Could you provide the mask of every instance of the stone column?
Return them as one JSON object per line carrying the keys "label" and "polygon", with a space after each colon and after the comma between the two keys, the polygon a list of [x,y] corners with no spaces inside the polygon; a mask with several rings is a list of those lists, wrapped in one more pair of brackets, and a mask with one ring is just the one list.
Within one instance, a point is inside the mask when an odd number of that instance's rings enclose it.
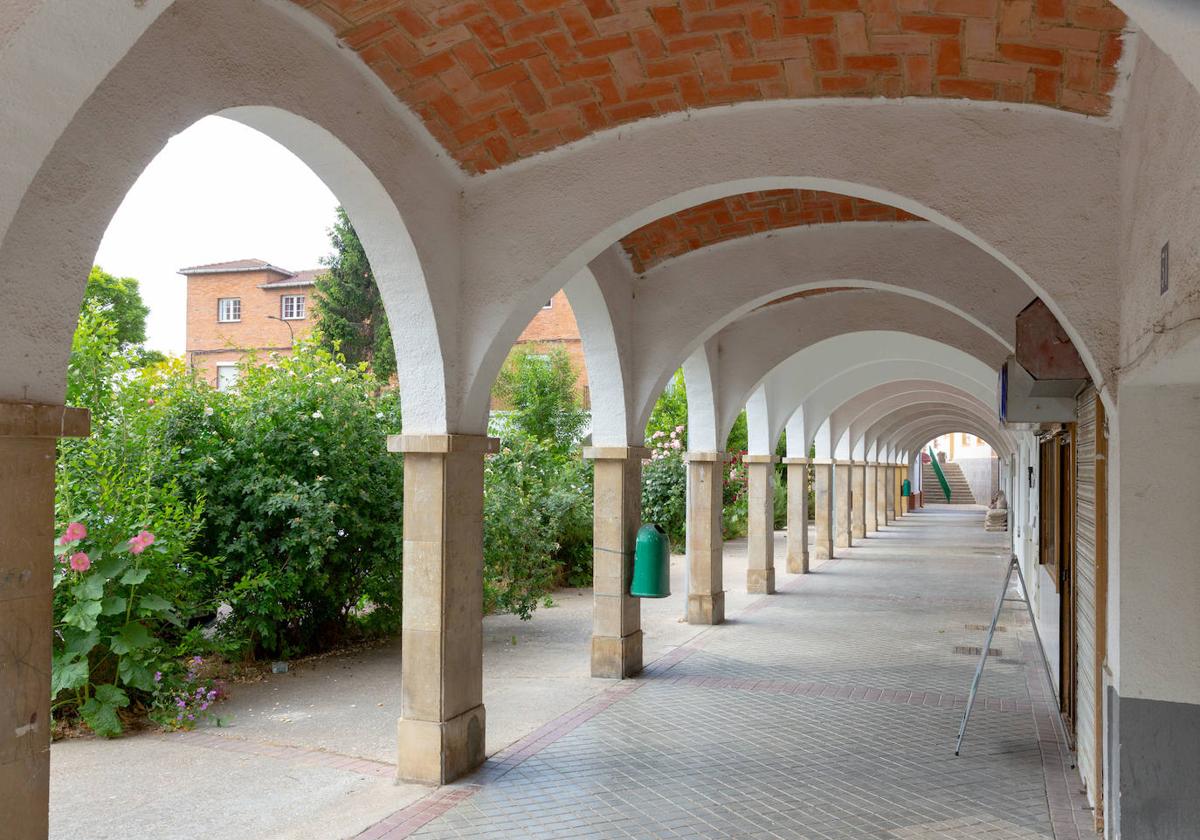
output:
{"label": "stone column", "polygon": [[404,516],[401,717],[398,723],[398,776],[401,780],[429,784],[446,784],[470,772],[485,759],[485,713],[482,698],[483,496],[483,455],[497,451],[498,440],[478,435],[390,435],[388,450],[404,453]]}
{"label": "stone column", "polygon": [[787,491],[788,495],[787,518],[787,572],[793,574],[806,574],[809,570],[809,555],[807,531],[808,513],[809,462],[807,458],[786,458],[784,462],[787,466]]}
{"label": "stone column", "polygon": [[897,465],[893,467],[893,494],[892,498],[893,504],[893,515],[895,519],[899,519],[902,515],[901,476],[901,467]]}
{"label": "stone column", "polygon": [[852,503],[851,516],[851,534],[856,539],[863,539],[866,535],[866,467],[864,463],[854,463],[850,466]]}
{"label": "stone column", "polygon": [[711,452],[688,452],[686,456],[688,464],[687,559],[689,565],[689,587],[687,613],[689,623],[710,625],[723,623],[724,617],[722,510],[723,470],[728,457],[725,453]]}
{"label": "stone column", "polygon": [[896,522],[896,469],[894,464],[888,463],[888,478],[887,495],[888,493],[887,512],[888,522]]}
{"label": "stone column", "polygon": [[54,509],[56,441],[61,436],[87,436],[90,421],[85,410],[46,405],[0,403],[0,805],[6,836],[17,838],[43,838],[48,835],[52,632],[52,579],[55,562],[53,552],[55,532]]}
{"label": "stone column", "polygon": [[864,525],[865,533],[869,534],[878,530],[878,516],[877,465],[868,461],[864,466]]}
{"label": "stone column", "polygon": [[852,506],[851,491],[851,461],[834,461],[833,468],[836,499],[836,514],[835,547],[844,547],[852,546],[851,531],[851,510]]}
{"label": "stone column", "polygon": [[771,594],[775,593],[774,542],[774,490],[775,466],[780,459],[772,455],[747,455],[742,458],[747,463],[748,481],[748,543],[747,594]]}
{"label": "stone column", "polygon": [[879,462],[875,467],[876,483],[875,488],[876,520],[877,528],[883,528],[887,523],[889,519],[887,512],[887,488],[888,484],[887,465]]}
{"label": "stone column", "polygon": [[826,559],[834,557],[834,519],[833,462],[828,460],[813,459],[815,519],[815,541],[813,553],[817,559]]}
{"label": "stone column", "polygon": [[640,526],[642,461],[650,452],[641,447],[589,447],[584,449],[584,457],[594,461],[594,525],[593,572],[594,606],[591,657],[591,673],[593,677],[621,679],[640,673],[643,663],[642,632],[640,628],[640,600],[629,595],[636,536]]}

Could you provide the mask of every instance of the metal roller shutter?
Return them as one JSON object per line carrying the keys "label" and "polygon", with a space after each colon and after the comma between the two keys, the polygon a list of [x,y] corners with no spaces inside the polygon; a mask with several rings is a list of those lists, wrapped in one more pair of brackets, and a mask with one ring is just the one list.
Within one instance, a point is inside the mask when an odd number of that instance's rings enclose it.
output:
{"label": "metal roller shutter", "polygon": [[1098,505],[1103,503],[1098,493],[1097,469],[1104,470],[1104,460],[1097,458],[1098,435],[1103,435],[1103,429],[1097,426],[1103,415],[1095,389],[1090,387],[1077,399],[1076,497],[1075,528],[1076,561],[1074,566],[1077,688],[1076,727],[1077,755],[1080,772],[1087,786],[1089,799],[1096,807],[1101,787],[1101,757],[1098,751],[1098,732],[1101,718],[1099,686],[1099,651],[1103,645],[1103,585],[1098,585],[1098,525],[1104,513],[1098,514]]}

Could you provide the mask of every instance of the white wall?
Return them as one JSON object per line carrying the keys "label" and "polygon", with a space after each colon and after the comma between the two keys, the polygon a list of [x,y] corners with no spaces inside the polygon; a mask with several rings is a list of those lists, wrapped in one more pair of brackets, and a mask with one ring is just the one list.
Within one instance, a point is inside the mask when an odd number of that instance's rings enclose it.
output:
{"label": "white wall", "polygon": [[978,504],[986,505],[990,503],[993,490],[993,467],[994,459],[990,456],[982,457],[955,458],[954,462],[960,467],[972,491],[973,496]]}

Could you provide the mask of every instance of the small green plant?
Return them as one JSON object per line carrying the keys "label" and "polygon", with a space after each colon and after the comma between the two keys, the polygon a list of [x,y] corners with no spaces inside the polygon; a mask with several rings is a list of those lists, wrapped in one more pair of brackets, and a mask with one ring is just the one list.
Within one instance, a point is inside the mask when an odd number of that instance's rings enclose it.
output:
{"label": "small green plant", "polygon": [[683,459],[686,435],[686,425],[680,424],[668,431],[656,430],[650,434],[648,442],[651,453],[650,459],[642,465],[642,522],[660,525],[665,530],[674,551],[682,551],[686,534],[686,465]]}
{"label": "small green plant", "polygon": [[152,575],[161,565],[151,561],[153,556],[171,553],[148,529],[113,544],[113,528],[102,526],[92,533],[82,521],[68,523],[54,550],[58,561],[54,576],[56,620],[51,692],[55,710],[71,706],[94,732],[110,738],[123,730],[118,711],[131,705],[131,694],[145,696],[156,691],[155,673],[168,659],[173,646],[164,638],[166,626],[183,626],[173,604],[159,593],[162,588]]}
{"label": "small green plant", "polygon": [[[213,706],[226,696],[224,683],[207,673],[205,660],[198,655],[189,658],[183,667],[173,666],[168,673],[158,672],[154,675],[156,690],[151,717],[164,728],[172,730],[191,730],[210,717],[215,717]],[[218,726],[222,722],[217,718]]]}

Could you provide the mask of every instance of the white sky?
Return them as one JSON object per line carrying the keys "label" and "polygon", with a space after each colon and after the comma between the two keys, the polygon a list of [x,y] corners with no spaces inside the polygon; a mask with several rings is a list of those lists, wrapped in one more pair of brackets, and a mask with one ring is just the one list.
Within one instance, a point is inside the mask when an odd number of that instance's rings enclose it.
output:
{"label": "white sky", "polygon": [[292,270],[318,267],[320,258],[331,252],[327,232],[334,221],[336,198],[306,165],[277,142],[243,125],[218,117],[207,117],[172,139],[133,186],[112,220],[101,243],[95,262],[114,275],[138,278],[143,299],[149,306],[148,347],[182,355],[185,337],[185,281],[177,269],[192,265],[255,257]]}

